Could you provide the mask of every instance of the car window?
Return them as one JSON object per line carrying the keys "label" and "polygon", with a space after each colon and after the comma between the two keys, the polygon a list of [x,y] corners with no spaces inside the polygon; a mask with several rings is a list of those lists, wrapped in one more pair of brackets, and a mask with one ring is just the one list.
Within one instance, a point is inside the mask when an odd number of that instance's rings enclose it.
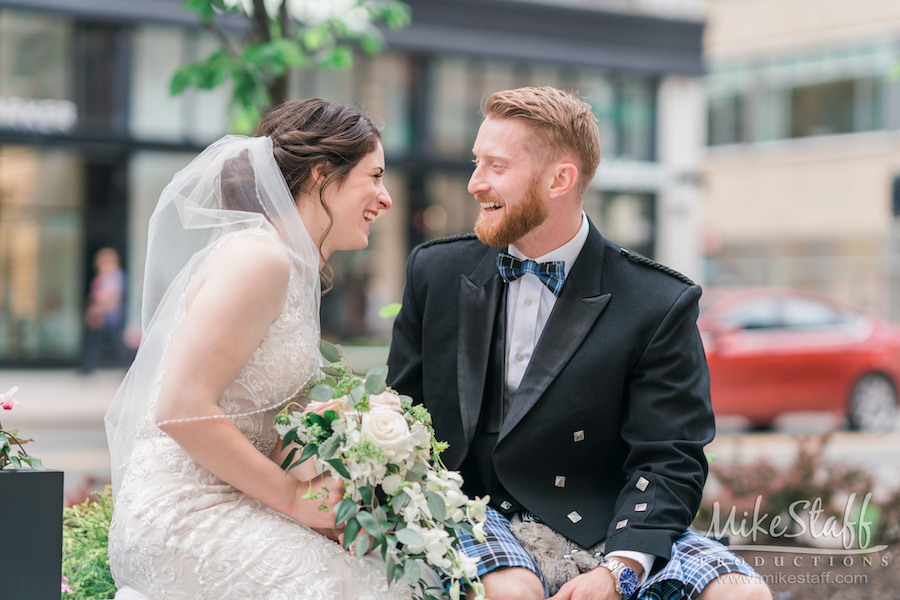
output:
{"label": "car window", "polygon": [[849,316],[826,303],[814,299],[804,298],[789,298],[784,301],[783,312],[784,326],[792,328],[811,328],[839,325],[849,321]]}
{"label": "car window", "polygon": [[781,326],[778,304],[774,298],[754,298],[741,303],[725,312],[722,318],[724,323],[744,329],[771,329]]}

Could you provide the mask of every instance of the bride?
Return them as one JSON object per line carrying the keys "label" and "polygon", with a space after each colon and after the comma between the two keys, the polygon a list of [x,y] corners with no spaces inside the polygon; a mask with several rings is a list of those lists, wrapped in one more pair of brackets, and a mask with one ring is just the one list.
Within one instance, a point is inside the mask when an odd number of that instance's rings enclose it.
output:
{"label": "bride", "polygon": [[[256,137],[227,136],[207,148],[167,186],[151,219],[144,287],[142,344],[106,418],[112,460],[115,509],[109,534],[110,566],[119,589],[116,599],[273,600],[409,597],[411,588],[404,580],[389,587],[380,556],[350,556],[338,543],[333,508],[344,497],[340,482],[306,464],[287,473],[279,467],[286,453],[273,427],[273,416],[317,377],[320,273],[332,251],[365,248],[372,221],[392,204],[383,183],[384,159],[379,130],[368,117],[349,108],[314,99],[287,103],[272,110],[259,125]],[[307,492],[327,490],[327,499],[310,499]]]}

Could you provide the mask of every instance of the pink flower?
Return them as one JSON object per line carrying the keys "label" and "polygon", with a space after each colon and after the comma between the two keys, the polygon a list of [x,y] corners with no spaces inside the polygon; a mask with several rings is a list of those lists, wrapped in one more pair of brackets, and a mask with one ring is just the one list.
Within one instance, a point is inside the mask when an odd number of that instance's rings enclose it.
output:
{"label": "pink flower", "polygon": [[18,387],[14,387],[4,394],[0,395],[0,406],[5,410],[10,410],[15,407],[21,406],[21,404],[13,398],[13,394],[18,391]]}
{"label": "pink flower", "polygon": [[62,576],[61,589],[61,593],[74,593],[70,586],[68,584],[69,579],[65,576]]}
{"label": "pink flower", "polygon": [[399,395],[386,391],[376,395],[370,395],[369,398],[370,410],[379,407],[389,408],[398,412],[401,410],[401,405]]}
{"label": "pink flower", "polygon": [[349,407],[349,402],[348,397],[344,396],[340,398],[329,400],[324,402],[318,401],[310,401],[307,405],[304,410],[305,413],[313,412],[323,417],[326,411],[332,410],[340,413],[346,411]]}

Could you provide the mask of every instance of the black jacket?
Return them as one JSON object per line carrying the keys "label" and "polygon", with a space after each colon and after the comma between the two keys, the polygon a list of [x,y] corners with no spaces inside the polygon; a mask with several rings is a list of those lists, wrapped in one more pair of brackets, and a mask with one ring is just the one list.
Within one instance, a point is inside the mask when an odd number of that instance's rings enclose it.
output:
{"label": "black jacket", "polygon": [[[703,447],[714,437],[714,421],[710,403],[708,370],[696,322],[701,289],[685,277],[606,241],[592,225],[584,247],[574,265],[567,267],[567,279],[502,426],[492,457],[497,477],[514,499],[557,531],[585,547],[607,539],[606,550],[635,550],[669,559],[672,544],[691,523],[699,504],[708,469]],[[420,245],[410,254],[402,309],[395,322],[389,361],[391,386],[429,408],[438,437],[451,443],[443,458],[449,469],[461,468],[479,419],[496,309],[506,289],[494,262],[500,249],[486,246],[469,234]],[[499,510],[505,498],[492,498],[491,504]]]}

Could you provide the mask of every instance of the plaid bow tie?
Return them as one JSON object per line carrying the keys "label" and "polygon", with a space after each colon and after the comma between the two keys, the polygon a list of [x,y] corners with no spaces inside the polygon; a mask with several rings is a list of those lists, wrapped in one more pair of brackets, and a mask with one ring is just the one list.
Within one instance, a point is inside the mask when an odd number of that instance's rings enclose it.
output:
{"label": "plaid bow tie", "polygon": [[565,261],[557,261],[538,263],[532,260],[522,260],[505,253],[500,253],[497,258],[498,269],[504,281],[508,283],[517,279],[529,272],[537,276],[554,295],[558,297],[565,280]]}

